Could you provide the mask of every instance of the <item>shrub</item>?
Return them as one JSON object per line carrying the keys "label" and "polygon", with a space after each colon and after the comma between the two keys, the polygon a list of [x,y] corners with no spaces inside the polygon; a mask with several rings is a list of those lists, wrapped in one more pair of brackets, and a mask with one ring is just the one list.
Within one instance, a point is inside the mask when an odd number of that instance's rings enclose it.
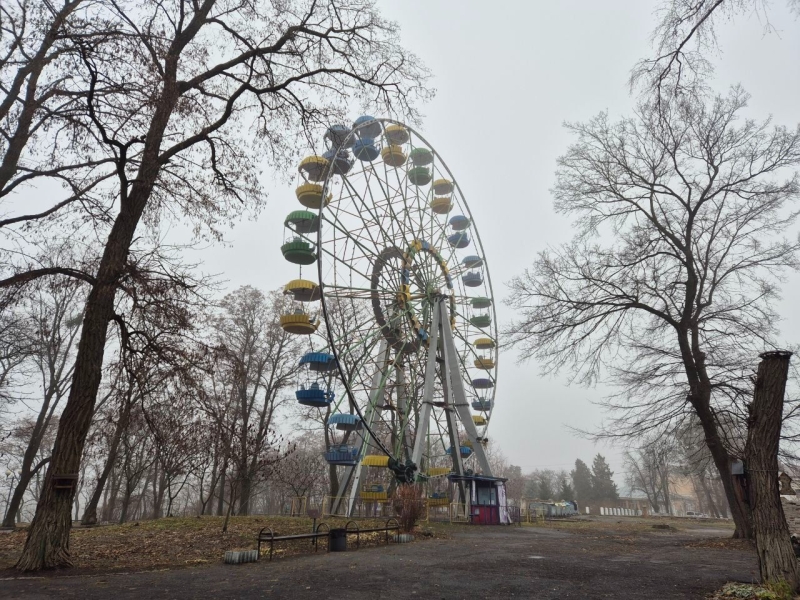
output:
{"label": "shrub", "polygon": [[422,490],[420,486],[416,484],[404,484],[397,487],[394,499],[394,505],[400,524],[401,531],[406,532],[411,532],[422,515],[424,510],[424,503],[422,497]]}

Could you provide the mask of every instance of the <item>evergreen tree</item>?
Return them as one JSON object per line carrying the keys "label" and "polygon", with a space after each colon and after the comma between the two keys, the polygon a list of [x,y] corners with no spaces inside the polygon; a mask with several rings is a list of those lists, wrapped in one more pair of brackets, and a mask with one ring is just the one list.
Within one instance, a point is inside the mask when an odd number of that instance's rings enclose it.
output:
{"label": "evergreen tree", "polygon": [[575,494],[574,489],[572,485],[566,472],[563,471],[559,473],[559,495],[561,500],[570,501],[575,500]]}
{"label": "evergreen tree", "polygon": [[524,489],[524,497],[527,499],[534,499],[539,497],[538,491],[538,487],[537,482],[535,476],[531,475],[526,479]]}
{"label": "evergreen tree", "polygon": [[596,499],[594,492],[592,478],[592,474],[586,463],[578,458],[575,463],[575,468],[571,473],[575,499],[582,504],[586,504]]}
{"label": "evergreen tree", "polygon": [[537,473],[536,478],[538,486],[538,497],[542,500],[552,500],[556,493],[554,484],[552,471],[545,470]]}
{"label": "evergreen tree", "polygon": [[613,473],[605,459],[599,452],[594,459],[591,476],[593,489],[596,499],[601,500],[617,500],[619,496],[616,484],[612,479]]}

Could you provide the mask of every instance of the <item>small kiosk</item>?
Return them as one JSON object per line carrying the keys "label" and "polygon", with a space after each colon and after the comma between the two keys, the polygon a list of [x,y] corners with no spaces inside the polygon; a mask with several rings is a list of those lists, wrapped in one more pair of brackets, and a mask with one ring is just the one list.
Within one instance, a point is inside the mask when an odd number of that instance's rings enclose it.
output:
{"label": "small kiosk", "polygon": [[455,484],[463,484],[467,497],[467,506],[470,523],[480,525],[512,524],[508,509],[505,483],[508,479],[481,475],[450,475],[449,479]]}

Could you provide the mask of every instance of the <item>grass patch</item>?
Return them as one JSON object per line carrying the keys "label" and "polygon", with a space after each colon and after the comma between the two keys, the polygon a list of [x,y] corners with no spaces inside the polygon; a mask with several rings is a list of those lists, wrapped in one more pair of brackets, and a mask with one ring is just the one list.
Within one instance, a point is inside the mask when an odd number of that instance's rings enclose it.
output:
{"label": "grass patch", "polygon": [[709,600],[792,600],[794,596],[788,583],[783,581],[775,583],[769,583],[764,585],[760,585],[739,583],[728,583],[720,590],[709,596]]}
{"label": "grass patch", "polygon": [[734,528],[732,522],[721,520],[699,520],[663,517],[612,517],[583,516],[574,518],[547,520],[521,524],[524,526],[555,529],[563,531],[585,534],[595,533],[609,535],[626,535],[642,533],[655,534],[661,534],[702,529],[712,529],[732,532]]}

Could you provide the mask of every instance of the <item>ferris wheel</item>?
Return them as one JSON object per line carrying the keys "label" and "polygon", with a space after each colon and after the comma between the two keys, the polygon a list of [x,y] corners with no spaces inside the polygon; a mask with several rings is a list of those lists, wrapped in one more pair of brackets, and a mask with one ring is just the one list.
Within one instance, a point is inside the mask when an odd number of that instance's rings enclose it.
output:
{"label": "ferris wheel", "polygon": [[[348,515],[356,499],[385,499],[386,487],[377,482],[390,471],[398,481],[409,482],[451,475],[492,474],[484,449],[495,400],[497,373],[497,335],[493,295],[485,254],[472,215],[455,178],[437,152],[412,128],[393,120],[361,116],[352,126],[334,125],[324,135],[325,150],[300,162],[296,197],[305,209],[292,211],[285,220],[288,235],[282,248],[284,258],[298,265],[316,265],[317,281],[300,278],[286,285],[298,306],[281,318],[281,326],[290,333],[313,334],[324,324],[325,347],[310,350],[300,361],[306,372],[296,394],[299,403],[326,410],[331,442],[325,460],[343,469],[338,503],[347,504]],[[311,305],[321,307],[313,316]]]}

